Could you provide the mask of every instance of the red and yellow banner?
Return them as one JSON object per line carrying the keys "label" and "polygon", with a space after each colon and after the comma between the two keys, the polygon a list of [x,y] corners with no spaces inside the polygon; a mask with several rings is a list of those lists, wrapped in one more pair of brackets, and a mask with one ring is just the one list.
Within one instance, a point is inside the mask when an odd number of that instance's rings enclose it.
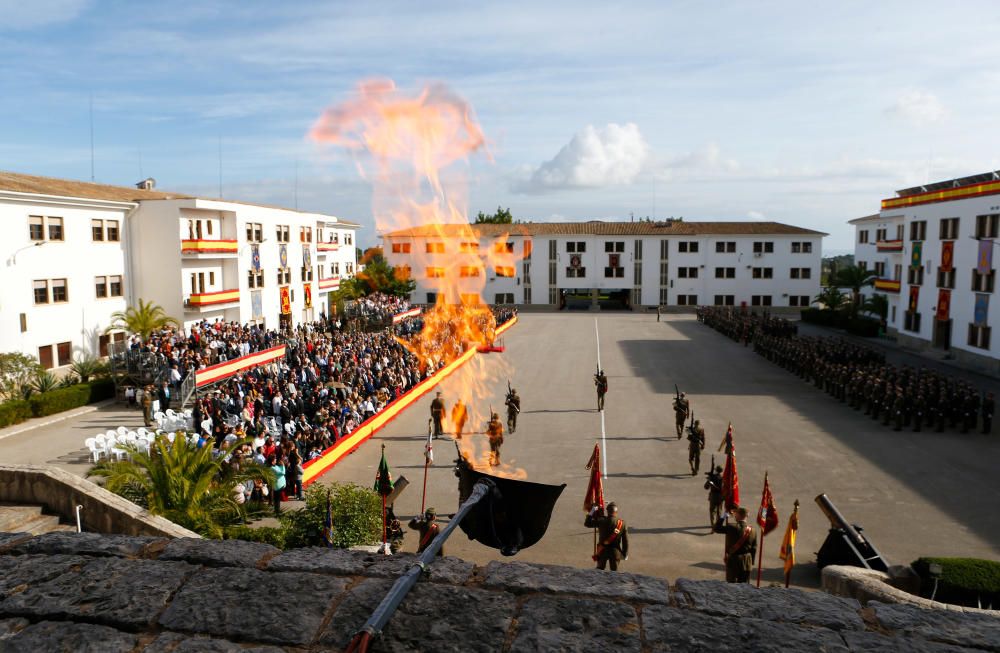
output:
{"label": "red and yellow banner", "polygon": [[201,387],[225,379],[245,370],[265,364],[285,356],[285,344],[201,369],[196,371],[195,376],[196,387]]}
{"label": "red and yellow banner", "polygon": [[189,305],[199,307],[208,306],[226,303],[238,302],[240,297],[240,291],[236,289],[207,293],[200,293],[192,294],[189,298]]}
{"label": "red and yellow banner", "polygon": [[953,269],[954,255],[954,241],[944,241],[942,244],[940,271],[945,272],[949,272]]}
{"label": "red and yellow banner", "polygon": [[909,298],[908,311],[912,313],[917,312],[918,308],[920,286],[910,286],[909,291]]}
{"label": "red and yellow banner", "polygon": [[304,308],[312,308],[312,293],[311,284],[304,284]]}
{"label": "red and yellow banner", "polygon": [[192,240],[186,239],[181,241],[181,245],[182,253],[229,253],[236,254],[238,251],[238,244],[236,240],[204,240],[200,239]]}
{"label": "red and yellow banner", "polygon": [[897,280],[885,279],[876,279],[874,283],[874,289],[882,291],[899,293],[901,288],[901,282]]}
{"label": "red and yellow banner", "polygon": [[876,242],[877,251],[882,252],[902,251],[903,247],[903,240],[885,240]]}
{"label": "red and yellow banner", "polygon": [[939,291],[936,315],[937,320],[942,321],[947,321],[950,317],[950,290],[944,289],[940,289]]}
{"label": "red and yellow banner", "polygon": [[291,314],[290,292],[288,287],[280,287],[280,308],[281,314],[287,315]]}
{"label": "red and yellow banner", "polygon": [[319,279],[319,290],[338,290],[340,283],[340,276],[333,276],[335,277],[323,278]]}
{"label": "red and yellow banner", "polygon": [[392,323],[395,324],[400,322],[405,319],[410,317],[414,317],[421,314],[421,307],[416,307],[407,311],[394,315],[392,319]]}
{"label": "red and yellow banner", "polygon": [[1000,181],[991,181],[982,183],[935,191],[930,191],[905,197],[891,198],[882,200],[881,205],[882,210],[913,206],[925,204],[964,199],[987,195],[1000,194]]}
{"label": "red and yellow banner", "polygon": [[337,251],[339,248],[339,243],[325,242],[317,243],[317,251],[322,252],[326,252]]}

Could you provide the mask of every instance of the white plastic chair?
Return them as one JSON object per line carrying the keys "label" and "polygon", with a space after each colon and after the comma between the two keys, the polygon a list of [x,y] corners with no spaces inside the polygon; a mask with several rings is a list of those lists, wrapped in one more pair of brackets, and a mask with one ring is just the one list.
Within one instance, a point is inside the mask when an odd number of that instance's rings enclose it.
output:
{"label": "white plastic chair", "polygon": [[99,449],[95,438],[87,438],[85,441],[85,445],[91,453],[93,458],[93,462],[95,463],[99,462],[101,455],[103,453],[103,448]]}
{"label": "white plastic chair", "polygon": [[175,435],[177,435],[173,432],[170,432],[165,435],[170,443],[173,443],[175,439]]}
{"label": "white plastic chair", "polygon": [[177,413],[172,409],[168,408],[165,412],[166,416],[171,419],[175,419],[177,415]]}
{"label": "white plastic chair", "polygon": [[119,426],[116,430],[116,431],[119,435],[123,435],[127,434],[129,430],[127,427],[123,426]]}
{"label": "white plastic chair", "polygon": [[111,453],[117,461],[120,461],[127,457],[127,451],[116,446],[111,448]]}
{"label": "white plastic chair", "polygon": [[110,439],[113,440],[117,437],[118,433],[117,430],[111,429],[105,432],[107,433],[105,435],[106,439]]}
{"label": "white plastic chair", "polygon": [[144,427],[138,427],[136,430],[136,434],[141,437],[149,433],[148,429]]}

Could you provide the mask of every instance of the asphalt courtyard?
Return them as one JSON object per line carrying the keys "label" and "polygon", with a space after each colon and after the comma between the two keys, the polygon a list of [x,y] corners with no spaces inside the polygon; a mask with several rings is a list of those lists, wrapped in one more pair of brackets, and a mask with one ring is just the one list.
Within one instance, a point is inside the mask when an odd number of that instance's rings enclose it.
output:
{"label": "asphalt courtyard", "polygon": [[[605,497],[618,503],[629,528],[630,556],[622,569],[669,578],[723,578],[723,537],[709,532],[704,475],[690,476],[686,441],[675,439],[671,406],[675,383],[686,393],[708,436],[701,469],[705,471],[731,420],[734,426],[742,502],[756,512],[767,470],[781,523],[763,543],[765,583],[782,580],[778,548],[794,499],[801,502],[795,585],[818,586],[815,556],[830,525],[813,500],[821,492],[828,494],[848,520],[860,526],[891,564],[910,562],[922,555],[997,557],[1000,547],[998,438],[970,434],[893,432],[694,320],[692,316],[671,316],[658,323],[653,314],[527,314],[505,335],[505,353],[483,355],[440,386],[449,407],[470,375],[488,379],[483,402],[502,409],[508,375],[522,398],[522,411],[516,434],[506,436],[502,460],[525,471],[529,481],[566,485],[542,542],[518,554],[517,560],[589,567],[594,531],[584,528],[582,504],[588,481],[587,463],[595,442],[602,441],[602,415],[597,412],[593,376],[598,354],[610,381],[604,420],[607,474]],[[426,396],[322,478],[320,482],[347,481],[372,486],[383,442],[394,476],[404,475],[412,483],[395,502],[400,519],[419,513],[430,394]],[[454,448],[450,440],[437,440],[428,479],[427,503],[443,515],[457,510],[457,483],[453,471]],[[482,563],[503,557],[457,532],[446,545],[446,553]],[[418,537],[411,530],[403,548],[414,551]]]}

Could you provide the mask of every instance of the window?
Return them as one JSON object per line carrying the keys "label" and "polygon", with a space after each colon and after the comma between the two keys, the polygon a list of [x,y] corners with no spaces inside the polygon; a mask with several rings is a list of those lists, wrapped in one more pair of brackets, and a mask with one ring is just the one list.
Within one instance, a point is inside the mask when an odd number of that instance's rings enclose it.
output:
{"label": "window", "polygon": [[990,341],[990,335],[991,327],[985,326],[980,326],[970,323],[969,326],[968,345],[974,347],[982,349],[989,349]]}
{"label": "window", "polygon": [[461,242],[459,248],[460,253],[474,253],[478,252],[479,248],[479,242]]}
{"label": "window", "polygon": [[877,277],[881,278],[885,278],[886,262],[883,261],[879,261],[874,263],[874,272]]}
{"label": "window", "polygon": [[42,216],[29,216],[29,236],[32,241],[40,241],[44,240],[44,220]]}
{"label": "window", "polygon": [[678,278],[698,278],[698,267],[678,267]]}
{"label": "window", "polygon": [[302,266],[300,269],[300,275],[303,282],[313,280],[314,272],[313,268],[310,266]]}
{"label": "window", "polygon": [[773,241],[754,241],[753,246],[753,253],[773,253]]}
{"label": "window", "polygon": [[93,219],[92,222],[92,241],[104,241],[104,224],[103,220]]}
{"label": "window", "polygon": [[[514,249],[514,242],[498,242],[494,244],[493,249],[495,253],[502,254],[508,253],[513,255]],[[476,244],[478,249],[478,242],[477,244]]]}
{"label": "window", "polygon": [[697,253],[699,250],[699,243],[696,241],[680,241],[678,244],[678,252],[683,253]]}
{"label": "window", "polygon": [[340,271],[339,266],[339,262],[332,262],[330,265],[331,274],[335,276],[339,275]]}
{"label": "window", "polygon": [[904,311],[904,330],[915,332],[919,332],[920,328],[920,322],[921,314],[917,312]]}
{"label": "window", "polygon": [[291,275],[290,268],[277,268],[277,281],[278,285],[288,285],[291,281]]}
{"label": "window", "polygon": [[532,291],[531,287],[524,287],[524,298],[523,300],[524,304],[532,304],[532,295],[531,291]]}
{"label": "window", "polygon": [[530,260],[532,252],[533,246],[533,241],[525,239],[522,244],[523,249],[522,260]]}
{"label": "window", "polygon": [[33,284],[34,304],[45,304],[49,303],[48,281],[44,280],[34,280]]}
{"label": "window", "polygon": [[522,262],[522,276],[524,280],[525,285],[530,285],[531,281],[531,262]]}
{"label": "window", "polygon": [[869,232],[866,230],[859,230],[858,235],[858,240],[859,244],[867,244],[869,241]]}
{"label": "window", "polygon": [[514,277],[515,273],[515,266],[495,266],[495,275],[498,277]]}
{"label": "window", "polygon": [[721,306],[735,306],[735,295],[714,295],[714,305]]}
{"label": "window", "polygon": [[405,243],[392,243],[392,247],[391,249],[392,253],[398,253],[407,254],[411,253],[411,243],[407,242]]}
{"label": "window", "polygon": [[887,228],[880,228],[876,230],[876,242],[887,241]]}
{"label": "window", "polygon": [[624,277],[624,267],[604,267],[605,274],[603,275],[607,278],[620,278]]}
{"label": "window", "polygon": [[53,362],[52,346],[49,345],[39,347],[38,354],[39,362],[44,369],[50,369],[54,367]]}
{"label": "window", "polygon": [[250,269],[248,272],[248,287],[252,289],[261,288],[264,286],[264,274],[263,270],[259,270]]}
{"label": "window", "polygon": [[868,270],[867,266],[865,261],[858,260],[856,264],[860,269]]}
{"label": "window", "polygon": [[755,279],[769,279],[773,278],[773,268],[767,267],[754,267],[752,270],[752,277]]}
{"label": "window", "polygon": [[892,278],[895,280],[901,280],[902,276],[902,264],[894,264],[894,273]]}
{"label": "window", "polygon": [[586,275],[586,267],[580,267],[574,268],[568,266],[566,269],[566,278],[584,278]]}
{"label": "window", "polygon": [[925,239],[926,235],[926,221],[915,221],[910,223],[910,241],[921,241]]}
{"label": "window", "polygon": [[[566,253],[577,253],[577,242],[571,241],[566,243]],[[585,245],[585,243],[579,243],[581,245]]]}
{"label": "window", "polygon": [[715,249],[716,253],[736,253],[736,241],[719,241],[715,243]]}
{"label": "window", "polygon": [[669,264],[665,262],[660,262],[660,286],[667,286],[669,283]]}
{"label": "window", "polygon": [[353,241],[352,234],[349,233],[344,235],[344,243],[347,245],[352,245]]}
{"label": "window", "polygon": [[68,288],[66,279],[54,279],[51,281],[52,299],[53,304],[54,303],[68,302]]}
{"label": "window", "polygon": [[752,295],[751,300],[751,306],[772,306],[772,299],[770,295]]}
{"label": "window", "polygon": [[460,266],[460,277],[480,277],[480,268],[477,266]]}
{"label": "window", "polygon": [[683,306],[697,306],[697,295],[677,295],[677,304]]}
{"label": "window", "polygon": [[399,265],[394,268],[395,273],[398,279],[402,280],[406,280],[411,278],[412,272],[410,265]]}
{"label": "window", "polygon": [[312,227],[300,227],[300,242],[308,243],[312,242]]}
{"label": "window", "polygon": [[112,297],[123,297],[123,290],[122,275],[113,275],[109,277],[109,295]]}
{"label": "window", "polygon": [[428,242],[425,246],[426,253],[431,254],[445,254],[445,244],[442,242]]}
{"label": "window", "polygon": [[807,268],[791,268],[790,273],[790,279],[811,279],[811,268],[805,267]]}
{"label": "window", "polygon": [[910,285],[916,285],[918,286],[923,284],[923,280],[924,270],[923,266],[914,267],[910,266],[907,269],[907,280]]}
{"label": "window", "polygon": [[791,253],[812,253],[812,242],[806,241],[793,241],[791,244]]}
{"label": "window", "polygon": [[63,218],[59,217],[50,217],[47,219],[48,223],[48,236],[49,240],[58,241],[64,240],[63,223]]}
{"label": "window", "polygon": [[445,271],[443,267],[428,267],[426,270],[426,274],[427,278],[443,278],[445,275]]}
{"label": "window", "polygon": [[495,296],[495,304],[514,304],[514,298],[513,293],[497,293]]}
{"label": "window", "polygon": [[799,296],[793,295],[789,297],[789,307],[808,307],[810,304],[810,300],[809,296]]}
{"label": "window", "polygon": [[71,352],[72,350],[72,342],[63,342],[56,345],[59,366],[63,366],[71,364],[72,360]]}
{"label": "window", "polygon": [[211,287],[215,285],[215,272],[210,270],[209,275],[209,286]]}
{"label": "window", "polygon": [[107,280],[107,276],[99,276],[95,278],[95,296],[98,298],[104,298],[108,296]]}
{"label": "window", "polygon": [[605,252],[611,253],[616,252],[620,253],[624,252],[624,241],[605,241]]}
{"label": "window", "polygon": [[[664,261],[668,260],[669,256],[669,240],[661,239],[660,242],[660,260]],[[661,303],[665,303],[665,300],[661,302]]]}
{"label": "window", "polygon": [[951,270],[946,272],[938,269],[937,276],[937,286],[940,288],[951,289],[955,289],[955,270],[953,267]]}
{"label": "window", "polygon": [[942,240],[953,240],[958,238],[959,218],[945,218],[940,220],[940,225],[939,238]]}
{"label": "window", "polygon": [[211,220],[206,220],[207,234],[212,236],[213,232],[213,221]]}
{"label": "window", "polygon": [[998,234],[998,222],[1000,222],[1000,215],[994,214],[990,215],[981,215],[976,218],[976,239],[989,238],[996,238]]}
{"label": "window", "polygon": [[255,243],[260,243],[263,239],[263,228],[261,223],[248,223],[246,225],[246,237],[248,242]]}
{"label": "window", "polygon": [[904,233],[905,227],[903,224],[898,224],[896,228],[896,235],[895,239],[902,241],[904,237]]}
{"label": "window", "polygon": [[276,225],[276,238],[278,242],[283,242],[287,243],[290,242],[290,225]]}
{"label": "window", "polygon": [[345,265],[345,270],[346,274],[351,275],[353,275],[354,271],[354,263],[350,262],[346,262]]}
{"label": "window", "polygon": [[975,292],[993,292],[994,288],[995,270],[992,270],[986,275],[979,274],[975,267],[972,270],[972,290]]}
{"label": "window", "polygon": [[715,267],[715,278],[735,278],[735,267]]}

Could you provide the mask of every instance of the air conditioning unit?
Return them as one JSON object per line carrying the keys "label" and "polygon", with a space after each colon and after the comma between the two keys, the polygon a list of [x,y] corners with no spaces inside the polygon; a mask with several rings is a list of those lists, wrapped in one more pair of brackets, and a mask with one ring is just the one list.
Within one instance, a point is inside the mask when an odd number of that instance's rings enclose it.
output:
{"label": "air conditioning unit", "polygon": [[763,253],[761,252],[754,252],[753,255],[756,258],[761,258],[763,255]]}

